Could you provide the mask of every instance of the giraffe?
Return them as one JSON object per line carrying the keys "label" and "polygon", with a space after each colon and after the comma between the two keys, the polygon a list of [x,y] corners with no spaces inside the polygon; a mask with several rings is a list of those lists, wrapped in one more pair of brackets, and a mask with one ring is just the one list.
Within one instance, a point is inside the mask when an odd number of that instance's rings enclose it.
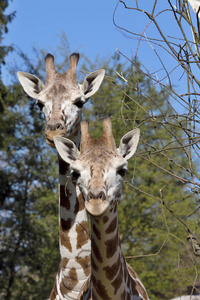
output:
{"label": "giraffe", "polygon": [[[136,273],[128,264],[123,256],[119,238],[117,206],[122,190],[122,182],[126,172],[128,161],[135,153],[139,139],[140,132],[139,129],[132,130],[122,137],[119,148],[116,148],[112,132],[111,118],[106,118],[103,122],[103,131],[101,137],[96,140],[90,135],[88,122],[84,120],[81,124],[81,140],[80,153],[72,141],[61,137],[54,137],[54,141],[57,149],[60,155],[66,162],[70,164],[72,181],[76,182],[79,186],[85,202],[85,206],[90,216],[91,222],[91,280],[86,281],[86,286],[91,284],[92,293],[91,299],[96,300],[148,300],[149,298],[144,286]],[[85,294],[87,290],[83,287],[80,296]]]}
{"label": "giraffe", "polygon": [[[99,89],[105,74],[105,70],[101,69],[91,73],[85,78],[82,84],[77,84],[76,74],[76,70],[79,58],[79,53],[73,53],[70,57],[69,67],[65,73],[61,74],[55,70],[53,55],[47,54],[45,59],[46,63],[46,85],[37,77],[31,74],[23,72],[18,72],[17,76],[25,92],[31,97],[35,99],[38,106],[45,115],[46,121],[45,135],[47,144],[55,148],[53,138],[55,135],[69,137],[79,148],[80,144],[80,124],[82,112],[82,107],[88,100]],[[81,287],[87,279],[90,273],[91,258],[90,260],[91,246],[88,225],[87,215],[82,197],[79,188],[70,180],[68,180],[69,170],[69,166],[58,154],[59,174],[59,244],[61,259],[58,271],[53,288],[50,295],[50,300],[73,299],[77,299],[80,291]]]}

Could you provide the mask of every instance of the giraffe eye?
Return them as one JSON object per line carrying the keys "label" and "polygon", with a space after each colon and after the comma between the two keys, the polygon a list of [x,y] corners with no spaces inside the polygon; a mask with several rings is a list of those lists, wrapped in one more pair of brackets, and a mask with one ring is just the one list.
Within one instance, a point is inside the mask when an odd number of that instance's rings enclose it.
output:
{"label": "giraffe eye", "polygon": [[117,170],[117,174],[121,176],[121,177],[125,177],[126,174],[128,170],[125,168],[123,167]]}
{"label": "giraffe eye", "polygon": [[79,108],[82,108],[84,104],[84,102],[80,99],[79,99],[73,104],[75,105]]}
{"label": "giraffe eye", "polygon": [[80,176],[80,173],[77,171],[73,170],[71,173],[71,175],[72,181],[76,181]]}
{"label": "giraffe eye", "polygon": [[44,106],[44,104],[43,103],[38,101],[37,103],[36,103],[40,110],[41,112]]}

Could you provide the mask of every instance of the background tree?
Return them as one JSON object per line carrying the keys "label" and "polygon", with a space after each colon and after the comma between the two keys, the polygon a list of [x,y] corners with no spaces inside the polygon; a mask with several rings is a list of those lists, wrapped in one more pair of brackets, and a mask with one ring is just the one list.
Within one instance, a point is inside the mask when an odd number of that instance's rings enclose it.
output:
{"label": "background tree", "polygon": [[58,230],[57,209],[57,195],[55,185],[56,175],[55,164],[50,164],[51,160],[56,161],[56,155],[51,153],[45,144],[43,134],[43,125],[39,111],[35,109],[35,101],[26,97],[18,84],[14,84],[8,88],[10,92],[4,99],[5,101],[4,110],[1,120],[1,127],[8,127],[1,137],[1,175],[2,179],[1,202],[1,214],[4,218],[1,221],[2,234],[1,255],[2,267],[1,296],[5,299],[32,299],[45,298],[49,291],[49,286],[53,284],[56,268],[59,262],[58,249],[58,235],[54,233]]}
{"label": "background tree", "polygon": [[[43,135],[43,122],[38,110],[35,109],[35,102],[24,94],[18,83],[14,83],[8,86],[4,85],[0,76],[0,177],[1,187],[0,191],[1,219],[0,223],[1,229],[1,236],[0,257],[1,265],[0,272],[1,276],[0,289],[0,299],[45,299],[50,292],[59,261],[58,244],[57,195],[55,185],[55,181],[57,173],[55,169],[55,164],[50,164],[50,161],[56,161],[56,156],[46,146]],[[4,63],[4,58],[13,47],[3,45],[3,34],[8,32],[7,26],[16,13],[5,15],[5,10],[8,5],[8,1],[1,1],[0,6],[0,41],[2,45],[0,49],[0,68]],[[34,67],[27,63],[27,71],[37,74],[37,66]],[[24,54],[22,56],[23,62],[28,61]]]}
{"label": "background tree", "polygon": [[[150,81],[153,90],[160,91],[163,95],[162,103],[154,99],[152,92],[148,95],[142,86],[137,85],[137,90],[140,97],[146,96],[146,116],[137,113],[136,117],[140,118],[140,127],[145,126],[145,130],[151,130],[150,139],[146,136],[142,136],[144,149],[138,156],[147,162],[146,167],[152,171],[152,177],[147,177],[157,188],[157,194],[150,183],[151,189],[147,189],[147,184],[138,188],[135,182],[132,186],[135,190],[161,203],[160,214],[164,217],[160,224],[161,228],[165,225],[167,237],[159,252],[153,251],[151,258],[157,261],[163,256],[166,248],[172,249],[171,240],[176,244],[176,264],[175,272],[182,280],[173,287],[167,280],[173,279],[172,268],[172,259],[175,253],[170,250],[165,257],[167,270],[163,277],[161,288],[171,286],[167,293],[170,297],[187,294],[187,286],[192,286],[192,292],[200,293],[196,286],[200,286],[199,265],[200,248],[199,209],[199,193],[200,189],[199,178],[199,140],[199,59],[199,16],[192,11],[188,1],[167,1],[161,6],[161,2],[156,0],[151,1],[147,4],[141,1],[133,1],[130,6],[128,2],[120,0],[114,14],[114,23],[117,28],[125,33],[127,37],[137,39],[138,43],[134,53],[130,58],[124,53],[118,52],[131,63],[133,69],[137,70],[138,76],[143,76]],[[124,10],[126,21],[118,18],[118,10]],[[140,24],[133,24],[134,15],[140,15]],[[130,84],[128,75],[122,75],[124,83]],[[137,61],[138,56],[143,63],[138,67]],[[157,298],[165,299],[160,295],[154,292]],[[122,116],[126,125],[127,123],[124,117],[125,113],[123,109]],[[139,100],[137,111],[141,109]],[[158,213],[155,220],[160,221]],[[170,183],[175,183],[172,190]],[[158,176],[153,179],[157,172]],[[163,273],[158,272],[159,276]]]}

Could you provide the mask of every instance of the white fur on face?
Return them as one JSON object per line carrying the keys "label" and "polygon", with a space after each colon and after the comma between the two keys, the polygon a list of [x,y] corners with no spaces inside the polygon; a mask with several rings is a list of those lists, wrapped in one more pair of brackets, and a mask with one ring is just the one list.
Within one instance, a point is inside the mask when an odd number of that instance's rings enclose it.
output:
{"label": "white fur on face", "polygon": [[52,101],[49,101],[45,102],[43,109],[42,110],[42,111],[44,114],[47,121],[51,118],[52,108]]}
{"label": "white fur on face", "polygon": [[86,199],[89,191],[88,190],[89,183],[91,178],[90,173],[90,168],[89,166],[85,166],[77,159],[71,166],[71,174],[74,171],[78,172],[80,175],[77,181],[77,183],[79,187],[84,199]]}
{"label": "white fur on face", "polygon": [[121,169],[127,170],[127,162],[124,158],[120,157],[115,157],[110,161],[110,165],[107,168],[107,172],[105,172],[104,177],[105,183],[106,181],[107,192],[107,196],[109,200],[109,201],[114,199],[115,200],[117,194],[121,194],[122,188],[123,177],[117,172]]}
{"label": "white fur on face", "polygon": [[71,134],[77,129],[77,125],[75,124],[79,124],[81,120],[81,109],[77,107],[77,106],[72,103],[68,102],[70,101],[66,101],[62,104],[62,108],[64,120],[66,131],[66,135],[70,135]]}

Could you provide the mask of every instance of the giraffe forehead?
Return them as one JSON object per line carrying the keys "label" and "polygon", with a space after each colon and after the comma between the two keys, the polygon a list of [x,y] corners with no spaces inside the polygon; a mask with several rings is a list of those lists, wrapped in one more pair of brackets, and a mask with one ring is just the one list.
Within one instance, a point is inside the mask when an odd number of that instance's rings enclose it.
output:
{"label": "giraffe forehead", "polygon": [[93,173],[98,172],[103,172],[109,169],[109,167],[116,167],[121,164],[125,162],[124,158],[120,157],[115,151],[109,151],[102,148],[96,148],[91,150],[86,153],[82,154],[77,162],[78,166],[79,162],[83,169],[86,168],[90,168],[90,169]]}
{"label": "giraffe forehead", "polygon": [[113,158],[114,155],[113,154],[98,148],[97,148],[93,150],[88,152],[87,154],[83,155],[82,159],[80,159],[90,165],[94,164],[94,165],[98,166],[97,165],[104,163],[104,164],[108,164],[109,160]]}
{"label": "giraffe forehead", "polygon": [[73,101],[82,95],[80,87],[78,84],[67,83],[60,81],[58,81],[48,86],[40,93],[39,98],[46,100],[53,99],[51,100],[58,99],[71,100]]}

